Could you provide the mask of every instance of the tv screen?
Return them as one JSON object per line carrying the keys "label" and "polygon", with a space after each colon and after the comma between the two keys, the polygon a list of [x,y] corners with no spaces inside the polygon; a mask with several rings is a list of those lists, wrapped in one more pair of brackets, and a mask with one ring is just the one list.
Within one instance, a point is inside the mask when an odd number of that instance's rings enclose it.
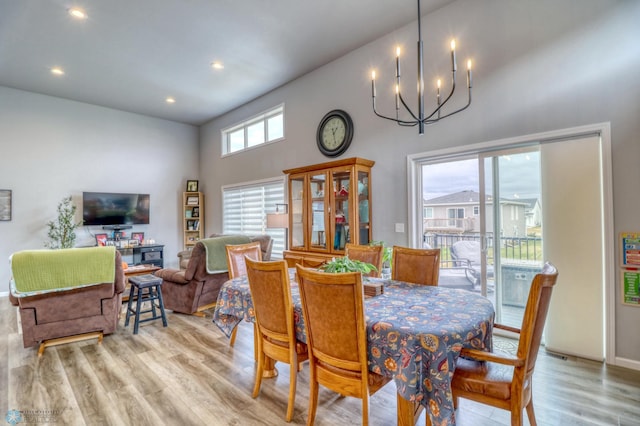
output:
{"label": "tv screen", "polygon": [[98,225],[126,225],[149,224],[149,212],[150,198],[149,194],[104,193],[90,192],[83,192],[83,217],[85,226]]}

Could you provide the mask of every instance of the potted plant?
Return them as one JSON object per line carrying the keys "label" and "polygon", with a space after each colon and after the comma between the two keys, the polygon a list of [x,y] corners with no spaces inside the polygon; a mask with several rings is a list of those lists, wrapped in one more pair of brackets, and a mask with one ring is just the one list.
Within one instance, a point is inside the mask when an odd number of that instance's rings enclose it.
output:
{"label": "potted plant", "polygon": [[57,249],[70,248],[74,247],[76,236],[75,231],[83,222],[75,222],[76,205],[72,203],[71,196],[64,198],[57,206],[58,216],[57,221],[49,221],[47,225],[49,229],[48,232],[49,241],[45,242],[45,247],[53,249]]}
{"label": "potted plant", "polygon": [[346,256],[343,257],[335,258],[319,267],[325,272],[332,273],[356,272],[360,272],[364,275],[377,270],[375,266],[369,263],[363,262],[358,260],[350,259]]}
{"label": "potted plant", "polygon": [[380,246],[380,245],[384,246],[382,267],[382,277],[391,277],[391,267],[392,255],[393,249],[385,244],[385,242],[380,240],[381,241],[373,241],[369,244],[372,246]]}

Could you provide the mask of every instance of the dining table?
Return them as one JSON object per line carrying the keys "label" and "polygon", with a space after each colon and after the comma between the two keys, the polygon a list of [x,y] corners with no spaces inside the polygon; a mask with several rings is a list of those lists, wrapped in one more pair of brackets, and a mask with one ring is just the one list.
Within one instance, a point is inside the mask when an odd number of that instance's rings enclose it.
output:
{"label": "dining table", "polygon": [[[364,299],[368,347],[368,366],[370,371],[393,378],[397,392],[397,417],[399,426],[415,425],[422,409],[426,409],[434,425],[455,425],[455,414],[451,383],[457,359],[463,347],[492,351],[492,332],[495,314],[494,305],[480,294],[465,290],[421,285],[379,278],[365,278],[365,280],[383,284],[381,294]],[[256,322],[247,276],[240,276],[225,282],[220,290],[212,321],[229,337],[241,320]],[[306,342],[306,334],[298,285],[295,281],[295,269],[289,268],[297,340]]]}

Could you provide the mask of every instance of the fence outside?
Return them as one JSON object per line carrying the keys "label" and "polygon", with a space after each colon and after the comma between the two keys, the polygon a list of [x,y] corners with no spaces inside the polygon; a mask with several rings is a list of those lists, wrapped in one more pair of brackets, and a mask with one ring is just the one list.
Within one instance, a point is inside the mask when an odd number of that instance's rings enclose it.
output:
{"label": "fence outside", "polygon": [[[518,263],[542,263],[542,238],[538,237],[500,237],[498,248],[501,250],[501,259],[511,262]],[[463,233],[459,234],[445,233],[425,233],[423,239],[424,247],[441,248],[441,261],[449,263],[452,260],[450,252],[451,246],[455,243],[462,240],[481,241],[479,234],[467,234]],[[492,265],[493,254],[496,247],[494,243],[493,235],[488,235],[487,240],[487,248],[488,262]]]}

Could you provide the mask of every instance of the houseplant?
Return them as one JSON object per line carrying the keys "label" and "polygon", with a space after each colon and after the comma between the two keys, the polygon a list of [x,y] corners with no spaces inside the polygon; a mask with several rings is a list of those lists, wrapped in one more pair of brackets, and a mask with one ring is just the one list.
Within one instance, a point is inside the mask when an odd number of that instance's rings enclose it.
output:
{"label": "houseplant", "polygon": [[365,275],[378,269],[374,265],[354,259],[350,259],[346,256],[342,257],[334,258],[320,267],[324,272],[333,273],[356,272],[360,272]]}
{"label": "houseplant", "polygon": [[382,271],[382,275],[383,277],[391,275],[391,265],[393,249],[385,244],[385,242],[380,240],[381,241],[373,241],[369,244],[372,246],[378,246],[382,245],[384,248],[383,254]]}
{"label": "houseplant", "polygon": [[76,205],[72,203],[71,195],[61,200],[57,207],[58,215],[57,221],[47,221],[49,241],[45,242],[45,247],[54,249],[73,248],[76,238],[75,231],[83,222],[75,222]]}

